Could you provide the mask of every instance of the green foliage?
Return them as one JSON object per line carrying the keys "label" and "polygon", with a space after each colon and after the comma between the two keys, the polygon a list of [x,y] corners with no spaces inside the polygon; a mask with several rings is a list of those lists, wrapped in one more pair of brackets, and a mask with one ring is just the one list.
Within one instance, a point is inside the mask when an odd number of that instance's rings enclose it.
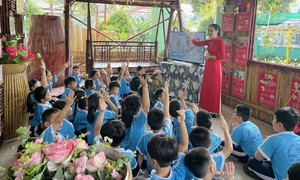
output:
{"label": "green foliage", "polygon": [[[284,58],[272,56],[266,54],[266,55],[253,56],[255,57],[252,59],[259,61],[266,62],[274,64],[287,65],[286,63],[286,59]],[[294,58],[296,59],[290,58],[289,61],[288,65],[291,66],[293,66],[300,67],[300,59]]]}
{"label": "green foliage", "polygon": [[108,16],[106,27],[107,30],[113,32],[117,38],[117,39],[122,40],[124,40],[128,38],[129,36],[133,31],[133,25],[128,14],[124,10],[120,9],[122,10],[118,10],[112,13]]}
{"label": "green foliage", "polygon": [[215,14],[217,6],[221,6],[224,0],[182,0],[181,3],[187,3],[191,5],[192,6],[195,13],[199,13],[200,15],[209,16],[213,16]]}
{"label": "green foliage", "polygon": [[258,1],[258,14],[262,14],[267,12],[271,12],[269,13],[273,14],[277,12],[290,12],[290,4],[296,2],[296,0],[260,0],[262,1]]}
{"label": "green foliage", "polygon": [[28,0],[26,4],[27,5],[26,8],[26,23],[25,21],[26,27],[26,31],[29,31],[30,21],[31,14],[32,15],[39,15],[43,14],[43,12],[42,7],[38,6],[34,1],[35,0]]}
{"label": "green foliage", "polygon": [[44,0],[44,2],[50,5],[50,8],[51,14],[54,14],[54,5],[58,5],[62,4],[60,5],[64,4],[64,0]]}
{"label": "green foliage", "polygon": [[[75,2],[71,7],[70,13],[72,14],[70,15],[74,15],[75,12],[81,14],[82,16],[81,21],[82,19],[85,23],[87,21],[88,11],[87,7],[87,3],[77,3]],[[95,3],[90,3],[90,5],[91,19],[97,18],[96,17],[96,8],[97,4]]]}
{"label": "green foliage", "polygon": [[198,25],[198,29],[197,27],[198,32],[206,32],[207,35],[207,30],[208,26],[214,22],[214,17],[212,16],[207,16],[202,19],[201,20]]}
{"label": "green foliage", "polygon": [[[133,19],[132,23],[135,28],[136,33],[139,33],[144,31],[150,27],[151,25],[151,19],[149,18],[140,17],[138,18]],[[151,30],[149,30],[140,35],[139,36],[140,41],[144,41],[143,42],[147,39],[151,37],[150,36]]]}

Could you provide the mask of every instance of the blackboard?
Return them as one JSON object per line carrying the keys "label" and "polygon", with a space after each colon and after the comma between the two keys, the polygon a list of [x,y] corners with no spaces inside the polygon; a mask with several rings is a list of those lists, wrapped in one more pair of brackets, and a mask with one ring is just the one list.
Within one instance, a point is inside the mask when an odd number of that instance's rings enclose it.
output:
{"label": "blackboard", "polygon": [[[203,64],[204,62],[204,46],[196,46],[192,44],[188,40],[187,36],[182,32],[170,32],[170,38],[168,52],[168,59],[190,62]],[[191,34],[193,38],[199,41],[203,41],[205,37],[205,33],[203,32],[193,32],[189,33]]]}

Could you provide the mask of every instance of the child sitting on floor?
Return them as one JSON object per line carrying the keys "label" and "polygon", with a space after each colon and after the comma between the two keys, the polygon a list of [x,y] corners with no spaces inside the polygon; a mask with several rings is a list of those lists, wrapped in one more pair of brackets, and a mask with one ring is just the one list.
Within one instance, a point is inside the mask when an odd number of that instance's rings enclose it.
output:
{"label": "child sitting on floor", "polygon": [[30,119],[29,117],[30,121],[33,117],[33,113],[35,112],[36,99],[34,97],[34,91],[37,87],[41,86],[41,82],[35,79],[33,79],[29,81],[28,82],[30,90],[29,94],[27,96],[27,112],[31,113],[30,114]]}
{"label": "child sitting on floor", "polygon": [[217,174],[216,168],[216,165],[211,155],[206,148],[201,147],[197,147],[187,153],[184,160],[185,164],[189,170],[196,178],[206,180],[212,180],[217,175],[218,177],[221,175],[223,176],[225,180],[234,180],[235,167],[233,163],[231,162],[225,164],[224,172],[222,174]]}
{"label": "child sitting on floor", "polygon": [[87,98],[84,90],[80,89],[77,89],[76,88],[75,93],[76,98],[74,106],[75,108],[73,114],[74,114],[74,118],[73,123],[75,131],[76,136],[87,133],[87,116],[88,112],[87,109],[88,105],[87,102]]}
{"label": "child sitting on floor", "polygon": [[[115,113],[119,114],[121,105],[120,106],[120,101],[118,96],[120,88],[120,86],[119,82],[115,81],[111,81],[109,85],[109,97],[111,101],[115,106],[116,108],[117,106],[117,112]],[[113,109],[109,106],[108,105],[108,110],[112,110]]]}
{"label": "child sitting on floor", "polygon": [[63,141],[67,139],[72,139],[75,137],[73,124],[66,120],[66,119],[72,112],[72,111],[71,107],[75,100],[74,93],[71,93],[67,96],[65,101],[59,101],[55,102],[54,106],[57,107],[62,108],[61,111],[57,108],[53,108],[49,109],[43,113],[43,122],[45,126],[47,128],[43,133],[43,141],[46,142],[50,143],[54,143],[58,141]]}
{"label": "child sitting on floor", "polygon": [[35,107],[35,111],[33,117],[33,118],[30,124],[31,126],[30,130],[31,132],[31,137],[37,137],[40,135],[35,132],[37,131],[39,126],[42,122],[42,113],[47,109],[52,108],[52,106],[49,102],[51,99],[50,91],[46,87],[40,86],[41,87],[37,87],[34,92],[34,98],[35,98],[37,102]]}
{"label": "child sitting on floor", "polygon": [[70,76],[66,77],[68,78],[65,78],[64,82],[65,86],[65,89],[63,93],[62,92],[61,100],[64,100],[66,97],[68,95],[76,89],[76,79],[74,77]]}
{"label": "child sitting on floor", "polygon": [[85,88],[86,96],[88,96],[96,92],[96,90],[95,92],[96,87],[95,83],[93,79],[90,78],[86,80],[85,83]]}
{"label": "child sitting on floor", "polygon": [[162,179],[166,179],[170,180],[175,179],[185,179],[186,169],[184,162],[184,155],[188,150],[188,136],[187,129],[184,122],[185,120],[185,114],[184,110],[180,110],[176,112],[178,113],[177,121],[179,125],[180,135],[180,142],[179,146],[174,138],[168,137],[164,135],[158,135],[153,137],[149,142],[147,146],[148,153],[149,155],[149,159],[150,163],[154,170],[151,171],[151,180]]}
{"label": "child sitting on floor", "polygon": [[169,110],[169,97],[167,91],[168,93],[168,83],[166,80],[164,88],[165,96],[163,97],[167,97],[164,100],[165,106],[166,104],[164,111],[158,108],[154,108],[150,110],[147,117],[148,123],[152,131],[152,132],[145,134],[141,139],[138,144],[136,148],[139,153],[138,154],[138,163],[141,167],[142,165],[143,159],[147,159],[147,168],[151,173],[152,167],[150,164],[149,157],[147,149],[147,145],[148,143],[154,136],[163,134],[167,136],[172,137],[173,127],[172,123],[170,119]]}
{"label": "child sitting on floor", "polygon": [[70,76],[75,78],[76,80],[76,87],[79,87],[81,82],[80,67],[76,65],[74,67],[73,65],[72,72],[70,75]]}
{"label": "child sitting on floor", "polygon": [[98,118],[97,119],[94,130],[94,141],[97,145],[101,146],[102,144],[102,139],[104,139],[107,137],[113,140],[111,145],[115,151],[116,151],[130,158],[131,159],[130,163],[132,170],[133,177],[137,175],[140,169],[140,166],[138,165],[134,156],[134,153],[130,150],[124,150],[126,149],[120,147],[120,145],[125,137],[126,129],[125,124],[121,121],[115,120],[109,121],[105,124],[102,127],[102,123],[104,116],[105,111],[107,105],[103,99],[99,99],[99,106],[100,114]]}
{"label": "child sitting on floor", "polygon": [[164,96],[165,96],[163,93],[163,89],[161,88],[157,90],[156,89],[155,96],[157,100],[156,103],[155,103],[153,108],[157,108],[164,109],[164,103],[163,105],[164,100]]}

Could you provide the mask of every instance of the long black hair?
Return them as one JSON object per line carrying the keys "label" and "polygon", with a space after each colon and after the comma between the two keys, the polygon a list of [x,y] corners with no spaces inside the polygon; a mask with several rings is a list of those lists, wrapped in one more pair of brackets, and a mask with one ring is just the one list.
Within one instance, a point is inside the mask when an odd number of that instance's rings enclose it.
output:
{"label": "long black hair", "polygon": [[137,113],[141,106],[141,98],[137,95],[132,94],[132,95],[127,96],[124,100],[124,109],[122,111],[121,118],[122,116],[122,120],[125,124],[127,129],[128,128],[132,126],[131,125],[133,120],[134,115]]}
{"label": "long black hair", "polygon": [[77,111],[77,107],[79,107],[81,109],[86,109],[87,105],[87,100],[85,91],[82,89],[79,88],[75,90],[75,95],[76,97],[74,106],[75,108],[74,107],[73,118],[73,122],[74,122]]}
{"label": "long black hair", "polygon": [[219,25],[217,24],[212,24],[208,26],[211,27],[215,30],[219,32],[218,33],[217,36],[220,37],[221,35],[221,29]]}
{"label": "long black hair", "polygon": [[95,117],[95,113],[99,108],[99,100],[101,97],[101,95],[97,93],[93,93],[95,94],[91,94],[88,98],[88,112],[87,119],[90,124],[92,124],[94,121]]}

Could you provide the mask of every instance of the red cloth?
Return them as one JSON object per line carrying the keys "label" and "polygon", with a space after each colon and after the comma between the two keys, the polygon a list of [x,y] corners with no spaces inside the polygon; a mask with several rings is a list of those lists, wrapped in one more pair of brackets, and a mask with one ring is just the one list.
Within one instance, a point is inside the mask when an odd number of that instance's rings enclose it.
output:
{"label": "red cloth", "polygon": [[197,46],[203,46],[208,45],[207,49],[210,56],[216,56],[216,59],[210,59],[206,62],[203,77],[201,89],[199,106],[204,109],[211,113],[218,114],[222,113],[221,112],[221,98],[222,76],[222,61],[225,57],[226,56],[225,47],[225,42],[218,37],[216,38],[211,40],[203,41],[198,41],[194,39],[192,41],[193,44]]}

